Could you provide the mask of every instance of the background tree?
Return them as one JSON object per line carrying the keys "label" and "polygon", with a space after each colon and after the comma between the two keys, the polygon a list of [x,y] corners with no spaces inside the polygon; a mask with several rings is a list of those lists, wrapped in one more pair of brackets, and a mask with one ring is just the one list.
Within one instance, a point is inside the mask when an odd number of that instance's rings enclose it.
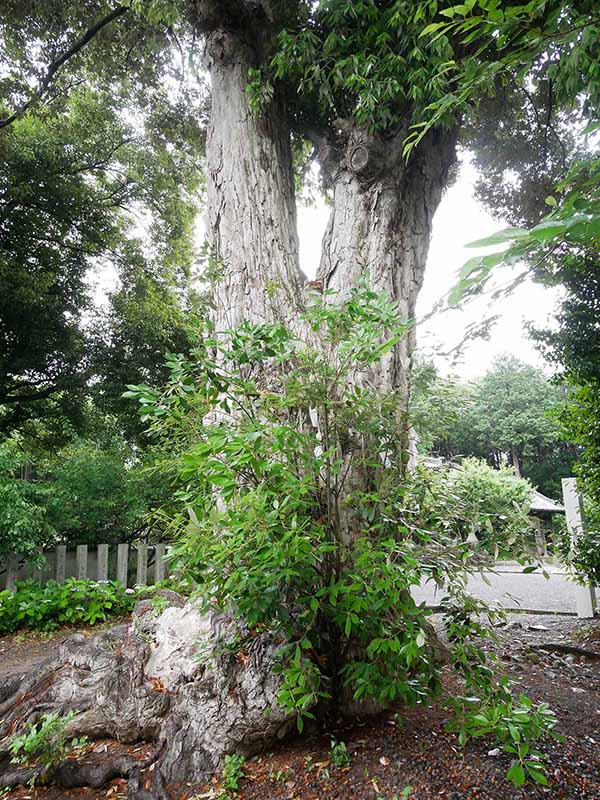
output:
{"label": "background tree", "polygon": [[[28,418],[48,409],[47,397],[76,425],[91,377],[97,386],[100,372],[123,353],[110,355],[106,332],[126,319],[124,304],[117,305],[103,326],[105,348],[92,347],[99,324],[89,325],[95,304],[90,281],[96,269],[117,271],[124,285],[156,283],[153,310],[164,318],[154,341],[161,358],[171,344],[182,344],[181,314],[187,302],[193,254],[192,230],[197,209],[203,141],[200,125],[202,115],[198,91],[188,82],[169,92],[163,88],[165,58],[147,60],[150,38],[144,43],[127,40],[124,30],[110,27],[121,15],[108,14],[109,21],[96,32],[106,46],[108,33],[111,45],[103,57],[90,43],[68,59],[69,72],[62,65],[45,85],[45,57],[53,66],[62,56],[70,36],[76,42],[85,37],[85,16],[110,11],[109,4],[92,3],[68,20],[68,4],[7,3],[0,18],[0,46],[7,59],[0,83],[0,116],[7,111],[0,128],[0,274],[5,291],[0,302],[0,423],[6,432],[24,424]],[[127,68],[118,60],[126,54],[125,43],[138,44],[145,55],[129,53]],[[31,96],[31,86],[37,80],[45,87],[41,96]],[[146,105],[151,93],[155,106]],[[134,37],[144,33],[142,23]]]}
{"label": "background tree", "polygon": [[571,476],[578,451],[557,419],[565,407],[566,395],[564,388],[547,379],[543,372],[507,354],[498,358],[482,378],[469,384],[440,378],[433,367],[422,368],[415,385],[413,420],[424,451],[441,455],[451,460],[469,455],[484,460],[498,469],[508,464],[546,495],[561,497],[561,478]]}
{"label": "background tree", "polygon": [[534,550],[534,535],[528,514],[530,507],[532,487],[529,482],[516,476],[511,468],[504,465],[499,468],[493,467],[476,458],[465,458],[460,465],[442,465],[431,468],[421,465],[411,478],[406,502],[418,512],[415,523],[426,530],[432,527],[432,519],[441,519],[448,532],[464,541],[471,534],[475,534],[479,542],[496,557],[522,558],[523,554]]}
{"label": "background tree", "polygon": [[25,474],[31,464],[30,456],[23,448],[18,437],[12,437],[0,443],[0,557],[5,558],[10,555],[21,555],[34,560],[40,547],[46,546],[57,540],[56,533],[48,516],[48,486],[30,480]]}
{"label": "background tree", "polygon": [[[152,511],[168,503],[170,486],[164,475],[152,469],[152,458],[136,455],[116,431],[112,436],[104,434],[99,440],[87,439],[76,440],[38,465],[39,483],[47,491],[44,506],[48,521],[62,541],[72,544],[114,543],[148,537],[153,529]],[[159,536],[162,529],[158,527]]]}
{"label": "background tree", "polygon": [[[597,421],[598,417],[597,350],[597,269],[600,253],[600,161],[598,151],[600,80],[599,56],[600,46],[600,19],[593,4],[583,2],[569,6],[569,14],[564,18],[560,4],[545,4],[539,27],[532,31],[524,24],[537,9],[534,3],[497,13],[479,14],[475,6],[456,6],[448,12],[449,22],[440,23],[433,34],[461,30],[484,48],[496,42],[496,60],[465,83],[463,93],[446,97],[446,103],[455,109],[475,101],[485,81],[505,79],[520,61],[521,70],[530,70],[544,86],[545,107],[539,106],[528,92],[529,110],[538,122],[537,141],[543,130],[542,149],[530,142],[522,143],[508,135],[504,125],[488,132],[488,161],[497,177],[502,166],[505,148],[521,150],[526,162],[544,164],[535,154],[536,150],[546,162],[557,146],[562,153],[562,170],[540,169],[546,212],[541,204],[543,191],[525,192],[525,198],[537,195],[537,202],[523,201],[518,174],[502,184],[500,191],[482,191],[481,196],[492,206],[503,207],[505,219],[514,225],[530,226],[508,228],[472,246],[506,244],[505,250],[473,258],[463,266],[461,278],[450,299],[453,304],[479,291],[496,268],[524,262],[534,278],[550,285],[563,285],[568,292],[558,317],[558,331],[537,331],[533,333],[570,387],[570,399],[563,416],[567,437],[582,447],[579,472],[595,503],[598,498]],[[569,124],[561,109],[570,109],[580,123],[579,128]],[[437,115],[448,108],[442,103],[433,113],[425,129],[434,124]],[[566,45],[571,53],[566,59],[560,49]]]}

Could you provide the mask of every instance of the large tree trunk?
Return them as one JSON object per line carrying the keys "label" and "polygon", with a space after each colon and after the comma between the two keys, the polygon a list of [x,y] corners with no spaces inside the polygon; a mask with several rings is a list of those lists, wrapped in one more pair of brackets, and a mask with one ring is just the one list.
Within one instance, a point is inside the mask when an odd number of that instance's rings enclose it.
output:
{"label": "large tree trunk", "polygon": [[[337,290],[338,301],[367,274],[372,288],[385,291],[397,304],[401,316],[408,321],[414,321],[417,296],[422,285],[434,216],[447,183],[449,170],[455,159],[456,132],[437,130],[424,140],[408,162],[403,159],[402,148],[405,130],[390,139],[377,138],[351,126],[334,145],[330,144],[321,150],[321,162],[333,187],[333,207],[324,238],[319,276],[324,288]],[[372,384],[385,391],[396,390],[407,397],[411,358],[415,343],[415,327],[408,334],[383,361],[381,367],[371,376]]]}
{"label": "large tree trunk", "polygon": [[[417,297],[423,281],[434,215],[447,182],[449,170],[455,159],[456,132],[437,130],[425,139],[407,163],[401,154],[406,131],[399,131],[395,137],[385,139],[371,135],[351,124],[343,126],[334,139],[320,139],[318,156],[326,178],[333,190],[333,206],[324,238],[319,278],[324,290],[333,289],[336,293],[326,297],[331,302],[342,302],[361,279],[365,278],[372,289],[385,292],[396,303],[402,319],[414,323]],[[408,414],[411,362],[416,340],[415,328],[413,324],[404,337],[365,374],[357,376],[358,381],[378,391],[395,393],[398,401],[397,423],[402,461],[407,466],[414,462],[415,444]],[[351,540],[361,532],[362,526],[353,513],[352,493],[367,490],[372,482],[372,468],[363,466],[354,454],[369,451],[370,442],[349,440],[346,452],[339,454],[349,465],[344,494],[339,500],[344,540]]]}
{"label": "large tree trunk", "polygon": [[250,107],[247,90],[249,68],[257,66],[263,58],[265,29],[269,26],[269,18],[248,20],[243,31],[236,32],[229,27],[217,27],[206,35],[205,63],[210,73],[212,97],[210,122],[207,139],[207,235],[220,277],[215,290],[215,318],[218,326],[235,327],[243,320],[257,322],[282,321],[293,326],[303,299],[302,286],[305,280],[299,266],[296,212],[289,127],[282,101],[277,95],[260,117]]}

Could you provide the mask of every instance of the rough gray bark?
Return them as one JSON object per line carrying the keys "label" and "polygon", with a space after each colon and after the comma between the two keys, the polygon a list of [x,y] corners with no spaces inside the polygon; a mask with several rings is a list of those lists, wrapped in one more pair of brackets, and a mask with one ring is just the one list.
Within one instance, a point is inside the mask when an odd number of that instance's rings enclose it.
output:
{"label": "rough gray bark", "polygon": [[[267,635],[256,636],[242,656],[221,651],[221,642],[232,636],[234,622],[224,617],[202,615],[193,603],[185,604],[171,593],[171,605],[157,617],[150,601],[139,603],[130,626],[118,626],[89,639],[77,634],[68,638],[51,659],[35,672],[6,686],[0,711],[0,786],[17,783],[14,766],[7,763],[6,738],[47,712],[79,712],[69,727],[69,735],[85,735],[91,738],[112,738],[130,743],[141,740],[157,741],[160,759],[154,770],[163,782],[204,781],[221,766],[224,756],[231,752],[254,753],[286,734],[296,719],[275,702],[279,685],[274,663],[278,645]],[[57,771],[56,778],[77,785],[82,779],[73,768],[64,775]],[[139,781],[130,764],[120,765],[119,770]]]}
{"label": "rough gray bark", "polygon": [[[408,322],[414,322],[417,297],[422,284],[429,246],[433,217],[447,182],[449,170],[455,159],[456,132],[437,130],[425,139],[407,163],[401,152],[406,130],[399,130],[394,137],[385,139],[371,135],[353,124],[338,121],[338,133],[317,139],[318,157],[327,180],[333,190],[333,206],[324,238],[319,277],[323,290],[333,289],[337,294],[327,297],[329,302],[342,302],[363,277],[367,277],[369,286],[385,293],[396,302],[401,317]],[[383,392],[396,392],[399,400],[397,422],[403,454],[407,464],[410,460],[412,432],[408,415],[411,362],[416,340],[414,325],[394,348],[366,373],[355,376],[358,382]],[[372,471],[362,467],[359,458],[353,467],[349,465],[339,512],[345,539],[350,540],[361,533],[362,525],[354,516],[351,504],[343,499],[355,492],[368,490]],[[340,457],[348,463],[356,453],[369,450],[369,441],[351,440]]]}
{"label": "rough gray bark", "polygon": [[[219,26],[206,34],[205,62],[211,78],[211,117],[207,137],[207,236],[221,276],[216,286],[215,321],[219,327],[234,327],[244,320],[255,322],[283,321],[293,327],[302,303],[304,276],[299,267],[297,227],[289,127],[283,104],[277,96],[263,115],[257,116],[250,107],[246,90],[249,68],[260,62],[264,31],[254,32],[248,20],[248,28],[241,33]],[[268,26],[269,20],[265,18],[262,26]]]}
{"label": "rough gray bark", "polygon": [[[408,321],[414,321],[417,296],[422,285],[434,216],[447,183],[449,170],[455,159],[456,132],[437,130],[425,139],[408,162],[403,159],[402,146],[406,131],[401,131],[393,138],[384,141],[350,125],[334,142],[321,147],[320,160],[333,188],[333,207],[324,238],[319,277],[325,289],[335,289],[341,299],[368,273],[373,288],[386,291],[397,304],[402,317]],[[372,383],[385,391],[395,389],[407,396],[410,362],[415,343],[414,327],[384,360],[379,372],[371,376]]]}

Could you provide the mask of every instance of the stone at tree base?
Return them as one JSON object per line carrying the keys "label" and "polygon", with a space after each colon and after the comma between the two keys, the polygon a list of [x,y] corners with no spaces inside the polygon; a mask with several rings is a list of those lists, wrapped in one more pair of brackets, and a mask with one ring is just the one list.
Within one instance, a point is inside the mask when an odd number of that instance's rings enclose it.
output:
{"label": "stone at tree base", "polygon": [[[157,740],[160,759],[156,767],[165,781],[201,782],[221,766],[225,755],[233,752],[256,753],[293,728],[296,718],[276,704],[279,680],[274,666],[278,644],[266,633],[253,639],[243,657],[222,651],[216,645],[234,632],[234,622],[222,615],[202,615],[192,601],[182,606],[178,601],[156,616],[152,604],[145,600],[136,607],[131,625],[119,625],[90,639],[76,633],[61,644],[56,654],[33,673],[25,676],[13,693],[0,705],[0,740],[17,732],[28,722],[38,720],[44,713],[76,711],[78,715],[69,725],[69,736],[109,737],[126,742]],[[6,768],[6,741],[0,741],[0,785],[2,785],[2,767]]]}

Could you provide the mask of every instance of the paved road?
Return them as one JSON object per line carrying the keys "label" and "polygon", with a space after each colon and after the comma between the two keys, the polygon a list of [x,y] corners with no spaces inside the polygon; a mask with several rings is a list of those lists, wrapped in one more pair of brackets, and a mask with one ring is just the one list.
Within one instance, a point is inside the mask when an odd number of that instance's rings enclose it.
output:
{"label": "paved road", "polygon": [[[536,611],[576,613],[575,584],[561,571],[553,570],[547,579],[540,573],[523,574],[519,567],[497,567],[497,573],[484,573],[491,585],[487,584],[478,573],[469,578],[468,589],[475,597],[494,602],[506,608],[519,608]],[[429,583],[414,590],[413,595],[418,602],[424,600],[429,604],[438,604],[444,592],[436,588],[435,584]],[[600,592],[596,590],[597,597],[600,597]]]}

